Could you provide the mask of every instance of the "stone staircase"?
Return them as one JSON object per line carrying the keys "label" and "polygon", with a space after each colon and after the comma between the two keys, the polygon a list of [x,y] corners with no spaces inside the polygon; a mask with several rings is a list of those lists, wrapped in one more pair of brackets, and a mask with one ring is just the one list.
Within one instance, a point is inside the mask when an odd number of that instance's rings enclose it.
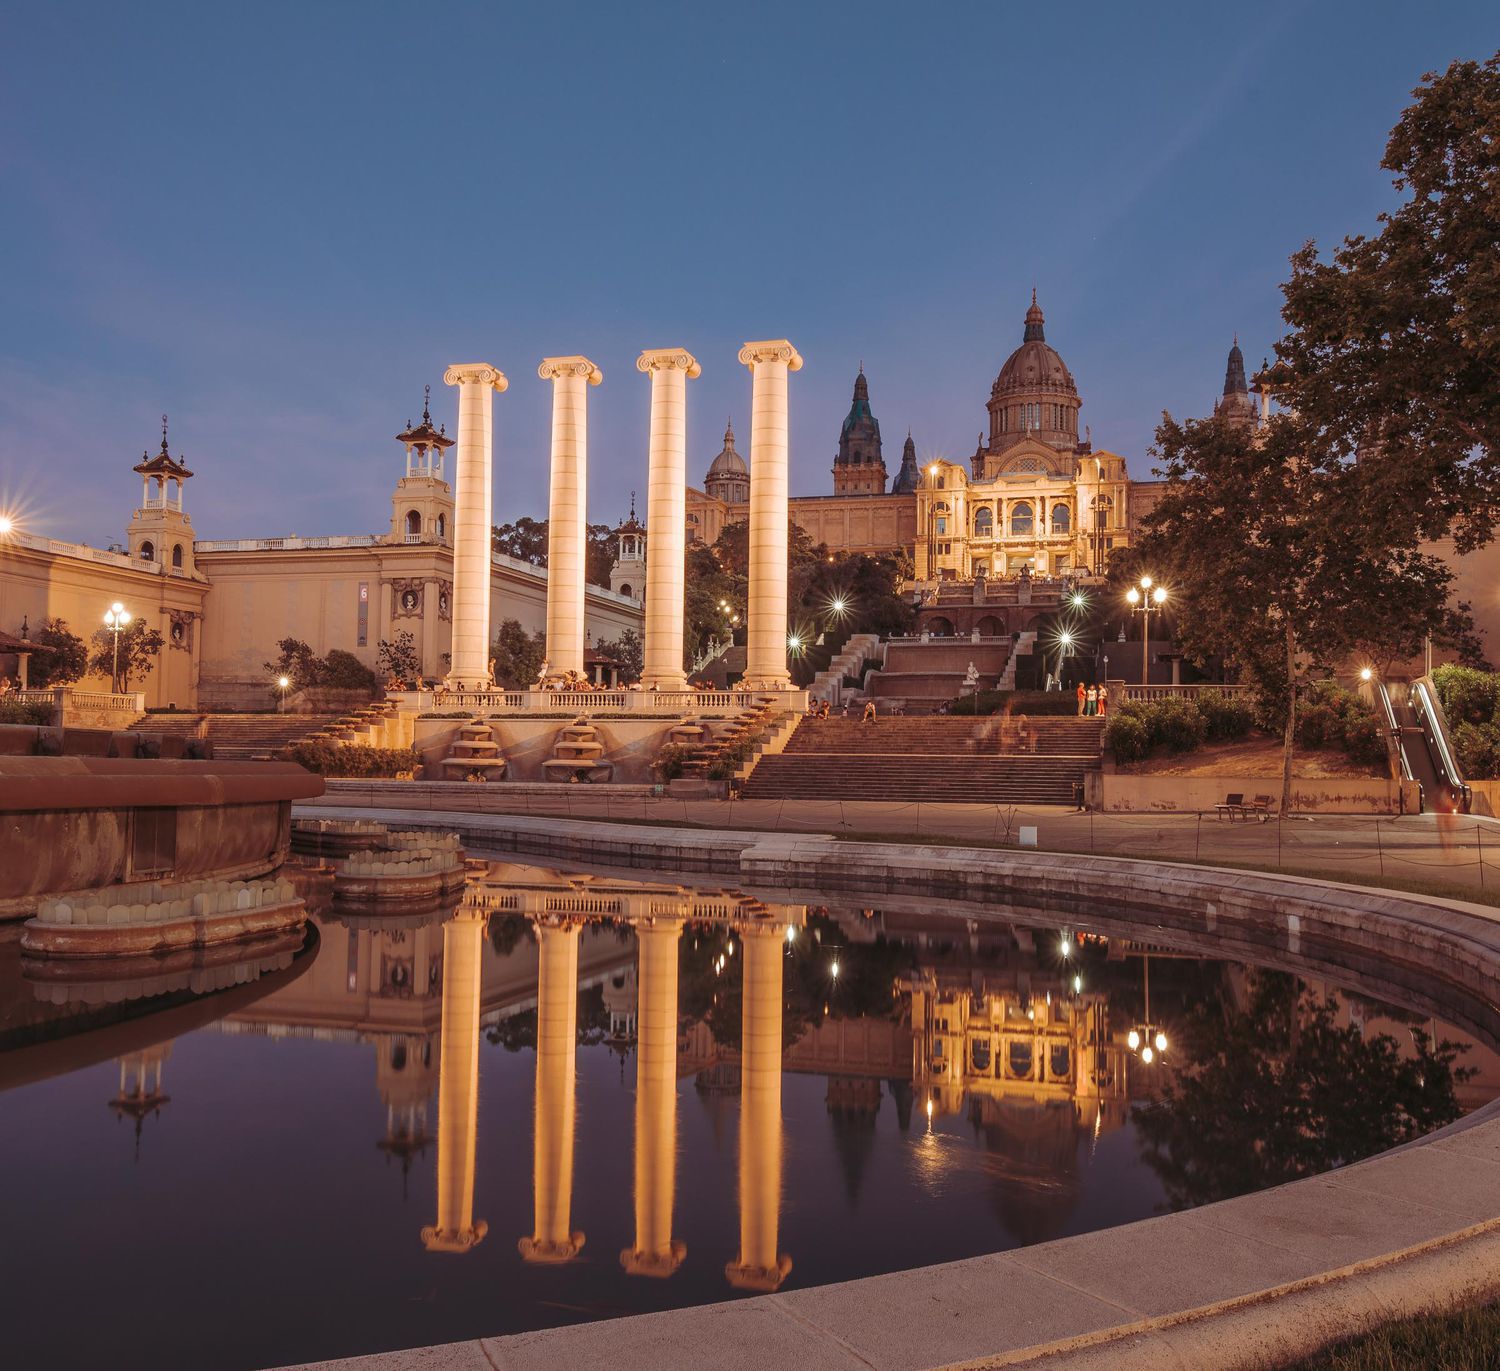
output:
{"label": "stone staircase", "polygon": [[[670,742],[684,742],[692,751],[684,763],[683,775],[689,777],[704,777],[714,764],[739,748],[747,739],[756,737],[765,731],[780,711],[772,699],[760,699],[754,707],[735,716],[723,730],[716,735],[703,726],[697,742],[670,736]],[[675,728],[670,732],[675,735]]]}
{"label": "stone staircase", "polygon": [[211,744],[216,758],[223,760],[240,760],[271,755],[283,747],[326,729],[338,722],[334,716],[256,713],[252,714],[150,714],[136,725],[139,731],[181,737],[204,736]]}
{"label": "stone staircase", "polygon": [[461,727],[447,757],[441,763],[443,779],[450,780],[492,781],[502,779],[507,766],[489,723],[476,716]]}
{"label": "stone staircase", "polygon": [[1034,651],[1037,635],[1033,630],[1018,634],[1010,656],[1004,671],[999,679],[996,689],[1002,691],[1013,691],[1016,687],[1016,675],[1019,656],[1030,654]]}
{"label": "stone staircase", "polygon": [[595,726],[583,715],[559,730],[553,749],[553,756],[541,763],[548,781],[607,781],[613,776],[614,764],[602,759],[605,749]]}
{"label": "stone staircase", "polygon": [[1065,716],[1028,716],[1023,737],[1017,721],[1001,716],[982,718],[931,716],[883,718],[867,724],[855,719],[801,719],[782,753],[762,757],[743,785],[745,798],[781,798],[1035,804],[1072,804],[1074,785],[1099,761],[1102,721]]}

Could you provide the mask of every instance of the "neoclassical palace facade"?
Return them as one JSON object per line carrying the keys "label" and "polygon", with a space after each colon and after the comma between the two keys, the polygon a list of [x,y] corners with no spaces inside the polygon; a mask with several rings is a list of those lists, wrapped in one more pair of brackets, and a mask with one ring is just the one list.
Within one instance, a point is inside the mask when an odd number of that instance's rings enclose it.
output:
{"label": "neoclassical palace facade", "polygon": [[[888,486],[879,425],[871,410],[867,377],[859,372],[833,464],[833,495],[792,497],[791,517],[815,542],[835,551],[904,554],[912,558],[918,580],[965,580],[977,576],[1053,575],[1101,570],[1111,549],[1128,544],[1134,529],[1154,503],[1161,483],[1131,480],[1124,456],[1093,447],[1086,432],[1080,440],[1078,417],[1082,402],[1070,371],[1045,339],[1044,317],[1033,293],[1020,344],[1001,367],[988,401],[989,425],[968,464],[939,458],[920,464],[909,432],[898,471]],[[725,525],[748,517],[749,471],[729,428],[700,488],[688,491],[689,537],[711,544]],[[1231,401],[1237,347],[1232,355],[1224,402],[1255,416],[1240,361]]]}
{"label": "neoclassical palace facade", "polygon": [[[380,643],[410,632],[425,676],[444,676],[453,633],[453,493],[443,466],[452,441],[424,410],[422,422],[396,435],[405,452],[405,468],[392,493],[390,526],[383,532],[334,536],[207,540],[200,538],[185,508],[185,487],[193,475],[180,455],[172,456],[164,431],[160,451],[135,466],[143,481],[142,500],[128,523],[126,545],[103,550],[19,532],[0,537],[0,632],[16,637],[56,617],[86,640],[100,627],[103,612],[116,600],[163,635],[164,644],[148,675],[130,686],[145,693],[147,707],[264,709],[273,698],[263,663],[275,658],[279,639],[305,640],[318,655],[338,647],[375,668]],[[546,628],[547,570],[497,553],[491,556],[491,624],[515,618],[531,633]],[[645,621],[639,594],[586,586],[585,625],[591,641],[614,641],[626,628],[641,633]],[[15,672],[16,658],[0,654],[0,673]]]}

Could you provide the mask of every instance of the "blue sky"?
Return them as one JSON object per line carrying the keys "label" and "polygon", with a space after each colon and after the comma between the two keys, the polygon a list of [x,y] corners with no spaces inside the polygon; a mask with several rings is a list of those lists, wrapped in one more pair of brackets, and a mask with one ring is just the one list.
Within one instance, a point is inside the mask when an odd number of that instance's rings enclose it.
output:
{"label": "blue sky", "polygon": [[341,4],[8,5],[0,29],[0,499],[24,505],[31,530],[102,545],[120,539],[138,488],[129,466],[157,442],[161,411],[195,472],[187,503],[201,538],[380,531],[402,458],[392,436],[419,413],[424,382],[453,430],[455,394],[440,385],[446,363],[485,359],[508,372],[512,388],[496,400],[496,519],[545,513],[550,387],[535,376],[540,357],[582,351],[603,367],[604,384],[590,393],[590,518],[614,521],[645,482],[648,383],[632,365],[641,347],[687,345],[704,366],[689,392],[689,470],[699,480],[731,413],[748,451],[749,374],[734,359],[743,340],[789,336],[807,361],[791,382],[793,493],[827,493],[839,426],[862,358],[893,474],[908,425],[922,454],[971,454],[994,373],[1017,343],[1033,283],[1047,315],[1047,334],[1075,373],[1096,444],[1125,453],[1140,476],[1159,411],[1200,414],[1212,404],[1234,332],[1253,365],[1273,344],[1287,256],[1304,241],[1368,230],[1394,193],[1378,164],[1386,135],[1423,71],[1494,51],[1500,32],[1493,4],[1033,5],[1009,4]]}

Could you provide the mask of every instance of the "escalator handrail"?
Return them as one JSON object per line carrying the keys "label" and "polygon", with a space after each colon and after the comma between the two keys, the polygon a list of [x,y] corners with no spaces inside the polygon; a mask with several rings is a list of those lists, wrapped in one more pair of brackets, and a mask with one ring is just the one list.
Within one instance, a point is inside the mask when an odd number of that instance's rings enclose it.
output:
{"label": "escalator handrail", "polygon": [[1449,741],[1442,717],[1435,703],[1435,694],[1430,688],[1430,683],[1425,676],[1412,683],[1411,692],[1419,714],[1423,719],[1433,742],[1444,774],[1442,779],[1459,793],[1463,788],[1463,779]]}
{"label": "escalator handrail", "polygon": [[1402,730],[1395,717],[1389,691],[1384,681],[1377,681],[1376,684],[1383,708],[1388,729],[1395,746],[1403,778],[1408,781],[1415,781],[1402,737]]}

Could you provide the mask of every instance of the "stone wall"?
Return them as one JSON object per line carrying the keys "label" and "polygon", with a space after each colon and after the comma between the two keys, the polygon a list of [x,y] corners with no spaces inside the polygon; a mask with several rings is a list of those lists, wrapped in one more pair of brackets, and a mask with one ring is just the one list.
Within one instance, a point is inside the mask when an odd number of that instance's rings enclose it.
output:
{"label": "stone wall", "polygon": [[[1219,776],[1179,777],[1095,772],[1088,776],[1086,794],[1092,808],[1115,812],[1210,812],[1231,793],[1240,793],[1248,800],[1266,794],[1273,796],[1273,808],[1280,804],[1281,785],[1280,778]],[[1415,785],[1374,778],[1313,779],[1297,778],[1293,782],[1292,810],[1301,812],[1384,814],[1417,813],[1419,809]]]}

